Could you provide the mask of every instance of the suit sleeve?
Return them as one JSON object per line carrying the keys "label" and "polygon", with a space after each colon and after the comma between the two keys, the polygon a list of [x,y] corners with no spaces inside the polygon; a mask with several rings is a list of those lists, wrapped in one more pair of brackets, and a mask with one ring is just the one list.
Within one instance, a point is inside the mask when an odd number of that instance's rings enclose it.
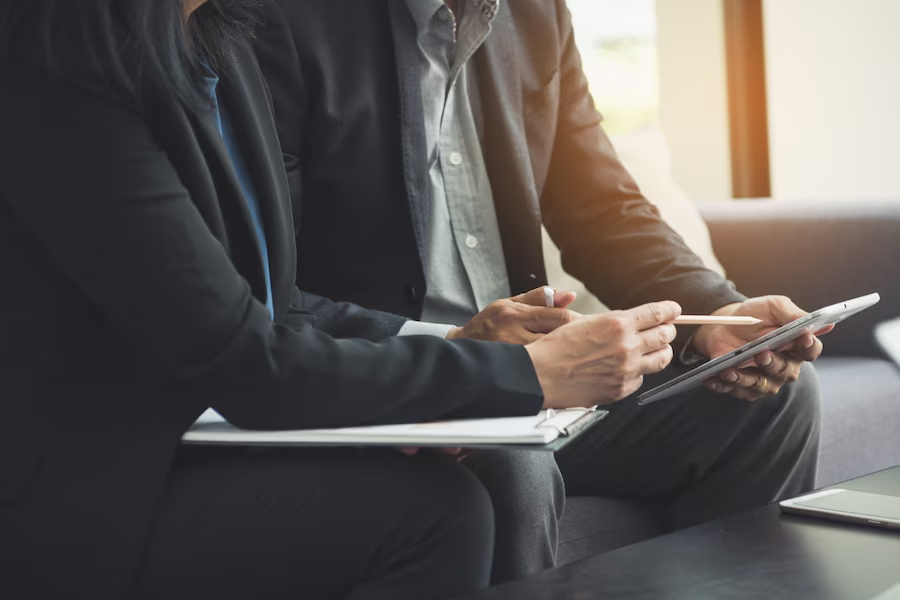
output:
{"label": "suit sleeve", "polygon": [[[143,117],[82,90],[29,81],[3,87],[0,99],[0,201],[8,203],[22,227],[43,250],[37,268],[48,269],[69,283],[72,293],[59,301],[85,303],[121,342],[122,350],[166,373],[172,380],[196,390],[198,401],[216,409],[236,426],[259,429],[333,427],[452,418],[472,418],[536,414],[542,403],[541,390],[526,350],[518,346],[473,342],[448,342],[432,337],[390,338],[379,343],[356,339],[337,340],[312,326],[272,324],[266,308],[255,299],[221,243],[212,235],[165,152],[159,146]],[[53,177],[47,177],[47,165],[52,165]]]}
{"label": "suit sleeve", "polygon": [[571,17],[563,0],[556,0],[562,48],[560,71],[560,104],[558,126],[547,183],[541,202],[544,224],[560,250],[565,270],[579,279],[609,307],[623,309],[658,300],[678,301],[686,313],[707,314],[727,304],[744,300],[735,290],[733,284],[707,268],[676,233],[661,219],[657,210],[641,193],[636,183],[619,160],[601,125],[601,118],[595,108],[574,39]]}
{"label": "suit sleeve", "polygon": [[364,308],[356,304],[344,302],[336,302],[309,292],[302,291],[294,287],[285,325],[302,327],[311,326],[335,338],[357,338],[377,342],[402,333],[413,322],[394,314]]}
{"label": "suit sleeve", "polygon": [[[302,147],[303,125],[306,114],[307,92],[297,51],[287,20],[275,1],[265,0],[261,5],[261,20],[253,46],[260,69],[264,75],[274,109],[276,125],[287,174],[294,220],[295,234],[299,234],[303,208]],[[408,319],[398,315],[367,309],[351,303],[338,302],[301,290],[292,299],[291,310],[296,314],[313,314],[317,329],[337,338],[353,337],[376,341],[397,335]]]}

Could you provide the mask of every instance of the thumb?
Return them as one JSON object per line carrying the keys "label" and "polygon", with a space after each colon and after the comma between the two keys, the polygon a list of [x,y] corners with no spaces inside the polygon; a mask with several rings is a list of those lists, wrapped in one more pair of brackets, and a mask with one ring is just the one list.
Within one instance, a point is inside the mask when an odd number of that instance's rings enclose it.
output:
{"label": "thumb", "polygon": [[771,313],[775,320],[781,325],[785,325],[791,322],[807,315],[808,313],[799,308],[796,304],[788,298],[783,296],[773,296],[770,303]]}
{"label": "thumb", "polygon": [[[541,307],[547,307],[547,303],[545,290],[548,286],[542,286],[526,293],[515,296],[511,299],[518,303]],[[566,308],[575,300],[576,296],[575,292],[559,291],[553,290],[554,307],[561,308]]]}
{"label": "thumb", "polygon": [[545,292],[546,286],[542,286],[525,293],[510,298],[515,302],[533,306],[546,307],[546,296]]}
{"label": "thumb", "polygon": [[577,296],[576,292],[570,291],[566,291],[562,292],[556,292],[554,296],[555,307],[560,308],[568,308],[576,300]]}

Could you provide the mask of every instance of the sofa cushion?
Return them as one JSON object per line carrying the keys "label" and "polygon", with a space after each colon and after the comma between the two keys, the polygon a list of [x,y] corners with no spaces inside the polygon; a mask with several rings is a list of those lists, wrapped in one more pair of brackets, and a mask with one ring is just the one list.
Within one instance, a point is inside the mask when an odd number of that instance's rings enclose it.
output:
{"label": "sofa cushion", "polygon": [[817,486],[824,487],[900,464],[900,370],[892,363],[877,358],[826,357],[816,363],[823,399],[823,426]]}

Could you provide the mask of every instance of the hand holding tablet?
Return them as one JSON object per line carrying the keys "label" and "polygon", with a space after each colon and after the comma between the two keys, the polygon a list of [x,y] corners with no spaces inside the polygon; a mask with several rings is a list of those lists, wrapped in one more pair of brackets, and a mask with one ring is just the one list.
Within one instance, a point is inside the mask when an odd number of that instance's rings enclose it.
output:
{"label": "hand holding tablet", "polygon": [[816,332],[833,325],[852,315],[876,304],[880,299],[879,294],[873,294],[826,307],[802,317],[732,351],[710,361],[668,382],[640,395],[637,403],[644,405],[656,402],[696,387],[730,369],[739,367],[748,360],[766,351],[777,351],[786,344],[808,333]]}

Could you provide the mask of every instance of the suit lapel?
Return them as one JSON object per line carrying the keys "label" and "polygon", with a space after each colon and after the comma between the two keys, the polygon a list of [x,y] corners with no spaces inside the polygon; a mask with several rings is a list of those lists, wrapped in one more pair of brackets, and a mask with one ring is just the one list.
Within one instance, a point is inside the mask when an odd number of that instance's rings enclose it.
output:
{"label": "suit lapel", "polygon": [[539,200],[529,157],[523,108],[522,84],[517,67],[519,60],[517,55],[518,35],[511,13],[513,0],[503,3],[493,23],[492,33],[474,58],[484,116],[484,155],[491,185],[512,290],[514,294],[526,291],[544,283],[546,279],[545,272],[538,266],[543,265],[540,225],[541,221]]}
{"label": "suit lapel", "polygon": [[256,236],[252,226],[252,219],[230,157],[212,113],[208,112],[191,113],[196,135],[207,164],[210,169],[228,237],[230,256],[238,270],[248,281],[256,297],[266,298],[266,291],[264,273],[262,269],[262,260]]}
{"label": "suit lapel", "polygon": [[420,260],[424,267],[428,245],[429,219],[432,207],[432,193],[427,161],[427,151],[418,57],[419,52],[416,26],[403,0],[388,0],[394,37],[396,63],[401,105],[401,136],[405,184]]}
{"label": "suit lapel", "polygon": [[[296,250],[293,241],[293,220],[283,159],[268,96],[252,54],[248,51],[238,53],[234,67],[223,75],[221,97],[228,107],[234,129],[256,189],[257,201],[267,244],[269,268],[276,313],[280,315],[278,298],[286,298],[295,278]],[[259,270],[264,269],[260,257]]]}

